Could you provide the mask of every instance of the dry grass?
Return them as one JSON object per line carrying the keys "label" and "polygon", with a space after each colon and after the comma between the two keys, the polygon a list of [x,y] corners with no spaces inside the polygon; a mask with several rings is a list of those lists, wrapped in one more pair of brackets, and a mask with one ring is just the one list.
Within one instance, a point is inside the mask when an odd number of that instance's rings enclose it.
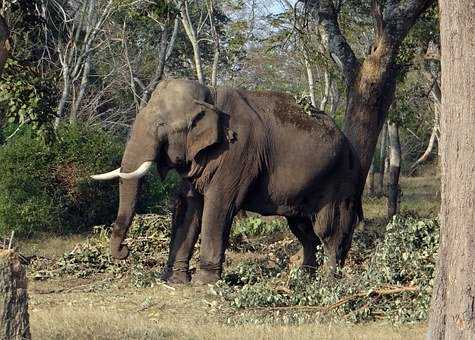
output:
{"label": "dry grass", "polygon": [[84,240],[85,236],[81,235],[60,236],[56,236],[44,234],[34,239],[20,241],[18,245],[17,245],[20,252],[25,255],[33,255],[50,257],[55,258],[59,257],[65,253],[71,251],[75,245]]}
{"label": "dry grass", "polygon": [[222,320],[223,309],[208,306],[206,288],[180,287],[174,291],[163,287],[129,290],[116,290],[99,293],[78,293],[47,295],[32,295],[30,306],[32,333],[35,339],[243,339],[424,339],[425,325],[396,327],[390,325],[377,323],[362,325],[336,324],[308,324],[297,326],[273,325],[226,325]]}
{"label": "dry grass", "polygon": [[[417,177],[401,178],[400,183],[402,194],[400,206],[401,213],[408,213],[406,212],[416,213],[421,216],[433,216],[437,215],[440,208],[440,177]],[[379,225],[384,225],[386,220],[387,204],[387,198],[383,196],[381,197],[365,197],[364,202],[364,214],[366,219],[373,220]]]}

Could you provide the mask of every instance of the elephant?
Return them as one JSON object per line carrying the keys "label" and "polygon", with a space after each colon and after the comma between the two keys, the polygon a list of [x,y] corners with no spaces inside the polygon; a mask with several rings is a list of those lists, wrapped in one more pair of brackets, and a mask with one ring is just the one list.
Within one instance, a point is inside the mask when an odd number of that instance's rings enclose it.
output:
{"label": "elephant", "polygon": [[126,258],[129,251],[123,241],[133,218],[141,179],[155,162],[162,178],[173,168],[183,178],[184,186],[174,215],[168,262],[164,277],[170,282],[185,283],[190,281],[189,264],[196,241],[201,233],[201,241],[198,272],[192,279],[199,283],[213,283],[221,278],[225,253],[234,216],[241,209],[263,215],[280,215],[286,218],[291,231],[302,244],[304,253],[302,267],[311,269],[316,267],[316,248],[321,242],[328,257],[329,267],[334,269],[343,265],[351,244],[354,228],[363,217],[361,198],[362,177],[359,160],[350,143],[331,117],[322,112],[309,116],[298,106],[290,95],[274,92],[256,92],[230,88],[212,89],[192,80],[171,79],[160,82],[147,105],[137,115],[128,140],[120,168],[103,174],[91,176],[98,181],[119,178],[119,192],[120,200],[117,217],[113,225],[110,244],[112,257],[119,259]]}

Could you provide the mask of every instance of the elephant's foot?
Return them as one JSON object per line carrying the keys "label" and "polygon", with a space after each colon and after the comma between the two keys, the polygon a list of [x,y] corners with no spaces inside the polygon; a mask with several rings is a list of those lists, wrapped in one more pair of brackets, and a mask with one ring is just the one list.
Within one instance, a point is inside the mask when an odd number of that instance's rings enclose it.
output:
{"label": "elephant's foot", "polygon": [[340,267],[330,267],[327,269],[327,273],[326,275],[328,280],[338,280],[342,278],[343,276],[342,268]]}
{"label": "elephant's foot", "polygon": [[163,270],[160,276],[160,279],[163,281],[167,281],[168,279],[172,274],[172,268],[170,266],[166,265]]}
{"label": "elephant's foot", "polygon": [[212,284],[217,282],[221,277],[221,270],[208,270],[200,269],[197,275],[193,277],[193,283],[198,284]]}
{"label": "elephant's foot", "polygon": [[315,278],[316,272],[316,266],[315,264],[309,265],[311,264],[302,264],[299,269],[300,269],[300,271],[310,278]]}
{"label": "elephant's foot", "polygon": [[173,284],[186,284],[190,282],[191,280],[191,274],[187,271],[173,271],[171,275],[167,280],[168,283]]}
{"label": "elephant's foot", "polygon": [[161,275],[161,279],[166,282],[172,284],[185,284],[190,282],[191,280],[191,275],[189,271],[190,270],[183,269],[177,270],[167,266],[164,270]]}

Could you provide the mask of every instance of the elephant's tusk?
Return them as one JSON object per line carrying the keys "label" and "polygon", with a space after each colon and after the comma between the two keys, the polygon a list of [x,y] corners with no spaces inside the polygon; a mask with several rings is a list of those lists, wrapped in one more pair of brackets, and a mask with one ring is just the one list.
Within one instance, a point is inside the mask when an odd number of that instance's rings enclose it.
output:
{"label": "elephant's tusk", "polygon": [[151,161],[145,161],[147,162],[143,162],[141,166],[136,170],[132,172],[128,173],[124,173],[118,172],[118,176],[124,179],[131,179],[143,177],[148,171],[152,165],[154,163]]}
{"label": "elephant's tusk", "polygon": [[96,180],[106,180],[113,179],[119,177],[120,169],[121,168],[118,168],[114,170],[103,174],[89,176],[93,179]]}

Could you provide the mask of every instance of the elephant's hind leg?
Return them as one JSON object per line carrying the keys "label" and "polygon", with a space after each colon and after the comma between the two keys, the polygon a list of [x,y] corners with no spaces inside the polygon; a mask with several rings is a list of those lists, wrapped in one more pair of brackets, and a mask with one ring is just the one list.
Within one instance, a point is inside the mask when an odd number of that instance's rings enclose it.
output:
{"label": "elephant's hind leg", "polygon": [[304,255],[302,264],[301,268],[308,272],[312,274],[315,272],[316,264],[316,247],[320,242],[318,238],[313,229],[313,227],[310,218],[292,217],[287,217],[288,224],[292,232],[297,238],[303,246],[303,251]]}

